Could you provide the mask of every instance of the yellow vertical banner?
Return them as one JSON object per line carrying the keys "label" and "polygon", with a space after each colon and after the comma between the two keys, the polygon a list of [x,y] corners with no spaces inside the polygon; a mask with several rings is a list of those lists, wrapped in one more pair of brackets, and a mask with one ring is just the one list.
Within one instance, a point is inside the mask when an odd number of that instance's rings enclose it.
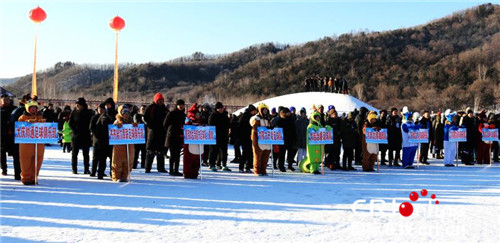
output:
{"label": "yellow vertical banner", "polygon": [[37,39],[38,27],[35,33],[34,44],[34,63],[32,81],[32,97],[37,96],[37,81],[36,74],[37,50]]}

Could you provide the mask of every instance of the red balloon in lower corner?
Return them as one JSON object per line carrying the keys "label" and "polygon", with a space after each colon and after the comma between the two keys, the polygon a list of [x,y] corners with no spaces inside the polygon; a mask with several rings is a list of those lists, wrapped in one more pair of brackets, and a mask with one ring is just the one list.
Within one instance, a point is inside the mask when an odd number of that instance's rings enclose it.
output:
{"label": "red balloon in lower corner", "polygon": [[406,217],[410,216],[413,212],[413,208],[412,204],[408,202],[405,202],[401,204],[399,208],[399,211],[402,216]]}
{"label": "red balloon in lower corner", "polygon": [[118,31],[122,30],[125,26],[125,22],[121,17],[117,16],[113,18],[112,18],[109,23],[109,26],[116,31]]}

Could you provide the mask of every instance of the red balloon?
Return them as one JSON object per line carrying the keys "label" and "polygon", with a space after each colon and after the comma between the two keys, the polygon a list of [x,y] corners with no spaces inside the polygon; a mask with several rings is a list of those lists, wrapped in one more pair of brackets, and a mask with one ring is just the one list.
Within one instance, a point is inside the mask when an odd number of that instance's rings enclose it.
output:
{"label": "red balloon", "polygon": [[36,23],[39,23],[45,20],[47,16],[46,12],[42,9],[42,8],[38,7],[33,9],[29,12],[29,15],[30,19]]}
{"label": "red balloon", "polygon": [[125,22],[121,17],[117,16],[113,18],[112,18],[109,23],[110,27],[116,31],[120,31],[121,30],[125,27]]}
{"label": "red balloon", "polygon": [[409,196],[410,200],[413,201],[417,201],[419,197],[418,195],[419,194],[415,192],[411,192]]}
{"label": "red balloon", "polygon": [[401,215],[405,217],[409,217],[413,212],[413,208],[412,204],[408,202],[403,202],[405,203],[400,204],[399,211]]}
{"label": "red balloon", "polygon": [[424,196],[425,196],[429,193],[428,192],[426,189],[422,189],[421,191],[421,195]]}

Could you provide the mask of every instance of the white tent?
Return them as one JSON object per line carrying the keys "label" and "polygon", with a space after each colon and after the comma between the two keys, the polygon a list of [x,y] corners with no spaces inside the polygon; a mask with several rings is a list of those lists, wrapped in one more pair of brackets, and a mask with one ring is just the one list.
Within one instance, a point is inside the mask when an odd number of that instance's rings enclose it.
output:
{"label": "white tent", "polygon": [[[274,106],[276,109],[280,106],[289,107],[294,106],[298,112],[302,107],[306,108],[308,115],[311,113],[313,105],[319,106],[318,105],[322,104],[327,112],[327,110],[329,105],[334,105],[339,115],[343,113],[347,114],[355,109],[359,110],[363,106],[371,111],[378,111],[380,110],[352,96],[343,94],[320,92],[302,92],[275,97],[260,101],[253,104],[255,106],[261,102],[267,104],[271,110]],[[247,108],[243,108],[233,113],[238,114]]]}

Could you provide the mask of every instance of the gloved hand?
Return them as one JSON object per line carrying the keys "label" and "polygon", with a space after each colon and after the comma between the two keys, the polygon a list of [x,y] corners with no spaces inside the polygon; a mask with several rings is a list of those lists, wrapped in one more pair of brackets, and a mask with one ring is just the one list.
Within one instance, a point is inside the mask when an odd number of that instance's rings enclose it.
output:
{"label": "gloved hand", "polygon": [[138,123],[134,122],[133,124],[132,122],[133,127],[138,127]]}
{"label": "gloved hand", "polygon": [[118,128],[122,128],[123,126],[123,124],[121,123],[117,123],[116,125]]}

